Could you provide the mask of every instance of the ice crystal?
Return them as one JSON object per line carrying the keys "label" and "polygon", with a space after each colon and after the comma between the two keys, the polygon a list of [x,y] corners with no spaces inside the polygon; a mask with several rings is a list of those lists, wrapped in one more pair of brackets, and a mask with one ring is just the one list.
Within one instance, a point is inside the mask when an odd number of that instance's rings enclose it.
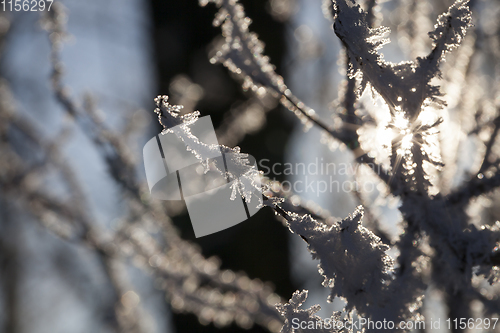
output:
{"label": "ice crystal", "polygon": [[206,173],[210,169],[210,162],[215,153],[222,153],[224,157],[225,165],[217,165],[217,163],[212,163],[211,165],[229,181],[233,181],[231,188],[232,189],[231,200],[234,200],[239,193],[247,202],[250,202],[255,189],[260,189],[260,175],[254,164],[250,163],[248,154],[241,153],[239,147],[231,148],[223,145],[213,144],[207,144],[199,140],[199,138],[193,135],[189,126],[197,121],[200,113],[197,111],[183,115],[180,115],[181,106],[171,105],[168,101],[168,96],[158,96],[155,101],[157,107],[154,112],[158,114],[159,123],[164,127],[163,133],[172,132],[186,145],[186,149],[192,153],[201,163],[204,167]]}
{"label": "ice crystal", "polygon": [[308,295],[308,291],[295,291],[289,303],[277,305],[277,308],[281,315],[285,318],[285,322],[281,330],[282,333],[291,333],[298,332],[305,333],[309,332],[313,333],[334,333],[341,332],[344,330],[336,328],[338,322],[341,322],[341,312],[335,312],[331,317],[326,320],[314,314],[320,310],[320,306],[316,305],[308,309],[300,309],[306,300]]}

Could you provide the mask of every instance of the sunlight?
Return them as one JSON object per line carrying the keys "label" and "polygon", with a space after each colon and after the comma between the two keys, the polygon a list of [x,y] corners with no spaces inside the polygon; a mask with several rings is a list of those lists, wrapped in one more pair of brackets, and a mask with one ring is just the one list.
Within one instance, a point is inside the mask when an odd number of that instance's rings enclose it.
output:
{"label": "sunlight", "polygon": [[417,119],[418,120],[424,125],[430,125],[436,122],[436,121],[438,117],[434,108],[430,107],[424,107],[420,113]]}
{"label": "sunlight", "polygon": [[408,154],[413,145],[413,134],[411,130],[409,121],[405,115],[401,110],[398,105],[391,124],[392,130],[383,130],[381,134],[387,142],[391,142],[398,137],[400,147],[396,150],[398,155],[404,155]]}
{"label": "sunlight", "polygon": [[403,149],[405,151],[411,149],[411,148],[413,145],[413,134],[408,131],[410,130],[406,130],[407,133],[405,134],[401,140],[401,149]]}
{"label": "sunlight", "polygon": [[397,129],[401,130],[401,134],[405,134],[403,133],[408,129],[409,125],[409,121],[408,120],[405,116],[403,112],[396,112],[394,117],[393,124]]}

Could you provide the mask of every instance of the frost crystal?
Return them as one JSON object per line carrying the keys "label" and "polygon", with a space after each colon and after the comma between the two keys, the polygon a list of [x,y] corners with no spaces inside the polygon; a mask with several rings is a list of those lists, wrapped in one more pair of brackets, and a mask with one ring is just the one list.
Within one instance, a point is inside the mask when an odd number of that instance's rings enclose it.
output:
{"label": "frost crystal", "polygon": [[383,98],[393,112],[398,109],[404,111],[411,120],[417,119],[424,101],[429,100],[438,105],[443,105],[442,101],[438,98],[441,94],[437,86],[430,85],[430,80],[440,74],[438,67],[446,52],[457,46],[461,42],[470,23],[470,12],[465,1],[458,1],[450,7],[448,12],[440,16],[435,30],[429,34],[434,42],[434,49],[427,57],[397,64],[384,61],[383,56],[376,51],[388,41],[382,37],[389,32],[388,28],[383,27],[372,29],[367,25],[367,15],[360,7],[349,0],[338,0],[333,2],[333,11],[335,15],[334,31],[346,47],[351,66],[351,77],[359,72],[363,74],[362,88],[366,87],[369,82]]}
{"label": "frost crystal", "polygon": [[183,115],[180,115],[181,106],[174,106],[168,103],[168,96],[158,96],[155,100],[156,106],[155,113],[157,113],[160,124],[164,127],[163,132],[172,132],[181,140],[185,143],[186,149],[192,153],[201,162],[207,173],[210,168],[209,162],[215,151],[223,154],[225,165],[211,164],[219,172],[229,181],[234,181],[231,187],[232,191],[231,200],[234,200],[239,193],[247,202],[250,202],[255,189],[260,189],[260,175],[254,164],[250,163],[248,154],[241,153],[239,147],[232,148],[225,146],[212,144],[210,145],[200,141],[196,136],[192,134],[189,126],[197,121],[200,113],[197,111]]}
{"label": "frost crystal", "polygon": [[222,34],[224,38],[224,43],[217,48],[215,55],[210,61],[213,63],[220,62],[232,72],[242,77],[244,91],[249,89],[258,94],[262,95],[267,92],[280,99],[280,102],[289,110],[295,113],[306,127],[310,127],[310,121],[314,116],[314,110],[308,107],[295,96],[285,84],[283,78],[275,72],[275,67],[270,61],[269,57],[263,54],[264,50],[264,43],[260,41],[255,33],[249,31],[248,27],[251,23],[251,19],[246,16],[242,5],[236,0],[202,0],[199,4],[203,6],[212,1],[220,9],[213,22],[215,26],[220,26],[222,30]]}
{"label": "frost crystal", "polygon": [[[300,308],[307,299],[308,291],[304,290],[300,292],[296,290],[287,304],[280,304],[276,306],[281,315],[285,318],[285,322],[281,330],[282,333],[291,333],[298,332],[305,333],[309,332],[314,333],[331,333],[342,332],[342,329],[331,328],[331,326],[340,321],[340,312],[333,313],[328,322],[315,314],[320,310],[319,304],[308,309],[304,310]],[[304,329],[296,327],[301,324],[308,327]]]}
{"label": "frost crystal", "polygon": [[341,296],[350,299],[362,297],[367,304],[376,304],[385,298],[386,283],[391,280],[390,274],[393,270],[393,261],[386,253],[389,247],[381,243],[379,238],[361,225],[361,221],[363,214],[362,208],[358,207],[354,214],[339,222],[330,226],[317,222],[308,215],[298,217],[289,223],[290,230],[302,236],[304,240],[308,243],[308,247],[314,258],[320,260],[319,269],[324,278],[323,286],[331,288],[330,301],[336,296]]}

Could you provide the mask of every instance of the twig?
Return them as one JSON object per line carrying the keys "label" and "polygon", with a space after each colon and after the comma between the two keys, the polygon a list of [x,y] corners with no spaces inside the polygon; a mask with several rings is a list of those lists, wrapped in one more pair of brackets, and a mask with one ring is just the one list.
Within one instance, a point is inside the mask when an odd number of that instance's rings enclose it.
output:
{"label": "twig", "polygon": [[452,205],[459,205],[467,203],[471,199],[490,192],[500,187],[500,171],[497,171],[493,176],[489,177],[484,176],[481,178],[476,177],[472,178],[457,189],[446,196],[447,201]]}
{"label": "twig", "polygon": [[492,165],[493,164],[489,161],[493,146],[494,146],[496,139],[500,129],[500,116],[497,116],[493,121],[494,127],[493,131],[486,145],[486,149],[481,166],[480,167],[478,173],[482,173],[488,169],[488,167]]}

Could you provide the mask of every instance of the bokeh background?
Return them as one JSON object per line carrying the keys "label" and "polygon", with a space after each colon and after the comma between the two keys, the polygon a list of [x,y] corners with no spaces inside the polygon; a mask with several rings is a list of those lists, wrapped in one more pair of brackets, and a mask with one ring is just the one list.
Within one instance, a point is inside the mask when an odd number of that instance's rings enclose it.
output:
{"label": "bokeh background", "polygon": [[[194,294],[212,281],[197,281],[192,288],[189,269],[178,279],[159,273],[160,261],[185,255],[183,264],[206,262],[191,251],[199,251],[205,258],[216,257],[221,271],[228,270],[262,281],[285,301],[297,290],[310,289],[310,296],[305,307],[320,303],[323,317],[342,307],[342,302],[326,303],[327,290],[321,286],[322,279],[301,238],[291,234],[267,207],[245,222],[215,234],[196,239],[182,202],[156,202],[148,196],[141,154],[144,143],[162,130],[153,111],[156,95],[170,95],[170,103],[185,105],[184,112],[198,111],[212,118],[220,144],[237,146],[268,166],[277,165],[278,172],[266,175],[272,180],[302,182],[307,174],[283,175],[284,163],[351,163],[351,152],[334,142],[327,143],[318,128],[305,131],[303,125],[271,96],[258,97],[241,89],[241,80],[219,64],[209,63],[216,45],[220,45],[220,28],[212,27],[216,6],[199,7],[197,0],[57,0],[52,14],[4,10],[0,15],[0,333],[137,332],[278,332],[280,327],[255,324],[246,317],[230,319],[225,325],[211,323],[214,315],[201,309],[196,317],[182,299],[172,297],[179,288]],[[336,124],[331,106],[338,106],[347,68],[340,44],[322,12],[320,0],[240,0],[253,22],[250,27],[266,45],[265,52],[289,87],[327,123]],[[445,72],[443,86],[451,109],[469,108],[472,112],[461,120],[465,129],[479,107],[491,114],[498,102],[498,16],[500,5],[487,1],[473,1],[481,20],[474,33],[476,37],[450,63],[458,66],[456,71]],[[380,2],[375,11],[377,23],[392,27],[391,43],[382,49],[386,59],[397,62],[428,54],[431,44],[426,34],[452,1],[394,0]],[[320,206],[330,210],[332,217],[346,217],[363,199],[350,191],[333,191],[319,195],[299,187],[300,201],[314,212]],[[374,192],[365,197],[389,242],[397,240],[399,216],[397,199]],[[447,176],[456,187],[477,163],[464,154],[454,171],[462,177]],[[436,317],[447,316],[438,293],[430,294],[424,310]],[[480,203],[482,213],[490,220],[498,219],[497,205]],[[474,44],[484,55],[472,61],[465,57]],[[464,140],[463,151],[476,151],[476,139]],[[335,181],[352,180],[354,174],[333,174]],[[369,108],[370,97],[365,96],[360,106]],[[322,180],[321,176],[309,175],[309,180]],[[150,253],[146,253],[152,243],[158,246]]]}
{"label": "bokeh background", "polygon": [[[245,111],[250,94],[242,91],[240,84],[220,65],[209,64],[211,45],[221,32],[211,24],[216,11],[214,6],[200,7],[196,1],[55,1],[64,6],[60,22],[63,29],[53,27],[52,17],[41,13],[6,10],[0,13],[2,100],[4,120],[3,144],[9,147],[2,151],[2,172],[0,234],[0,332],[111,332],[121,328],[116,323],[115,291],[93,249],[72,239],[61,239],[37,211],[35,200],[28,198],[22,183],[27,177],[40,192],[53,195],[58,200],[77,205],[77,200],[52,164],[32,170],[50,158],[35,142],[54,142],[80,186],[86,203],[85,209],[103,232],[113,232],[127,214],[128,201],[121,185],[114,180],[108,164],[86,131],[92,131],[92,124],[75,122],[57,98],[53,84],[55,67],[60,71],[62,88],[78,110],[92,106],[103,125],[116,133],[131,155],[136,176],[144,185],[145,177],[141,156],[143,144],[162,129],[154,114],[154,98],[160,94],[169,95],[172,103],[185,104],[185,113],[196,109],[211,117],[215,127],[220,129],[228,117]],[[278,294],[288,298],[297,288],[290,276],[288,232],[269,209],[263,209],[248,221],[216,234],[196,240],[183,203],[164,203],[163,209],[169,212],[182,238],[199,245],[205,257],[218,256],[222,269],[246,272],[249,277],[269,281]],[[155,287],[155,279],[138,268],[132,260],[127,260],[123,273],[129,277],[132,299],[140,302],[146,332],[232,332],[247,331],[234,324],[222,329],[210,324],[202,325],[195,315],[172,310],[163,290]],[[220,144],[237,145],[258,159],[267,158],[271,163],[283,161],[286,144],[295,121],[271,100],[264,110],[257,109],[252,132],[234,139],[230,134],[220,140]],[[284,24],[272,18],[268,1],[245,1],[245,6],[255,21],[254,26],[268,46],[267,51],[280,72],[286,48]],[[8,122],[7,109],[33,128],[32,137]],[[10,152],[18,156],[25,170],[8,158]],[[64,214],[55,207],[47,209],[60,218]],[[261,332],[267,331],[256,324],[250,331]],[[53,59],[56,51],[59,59]]]}

